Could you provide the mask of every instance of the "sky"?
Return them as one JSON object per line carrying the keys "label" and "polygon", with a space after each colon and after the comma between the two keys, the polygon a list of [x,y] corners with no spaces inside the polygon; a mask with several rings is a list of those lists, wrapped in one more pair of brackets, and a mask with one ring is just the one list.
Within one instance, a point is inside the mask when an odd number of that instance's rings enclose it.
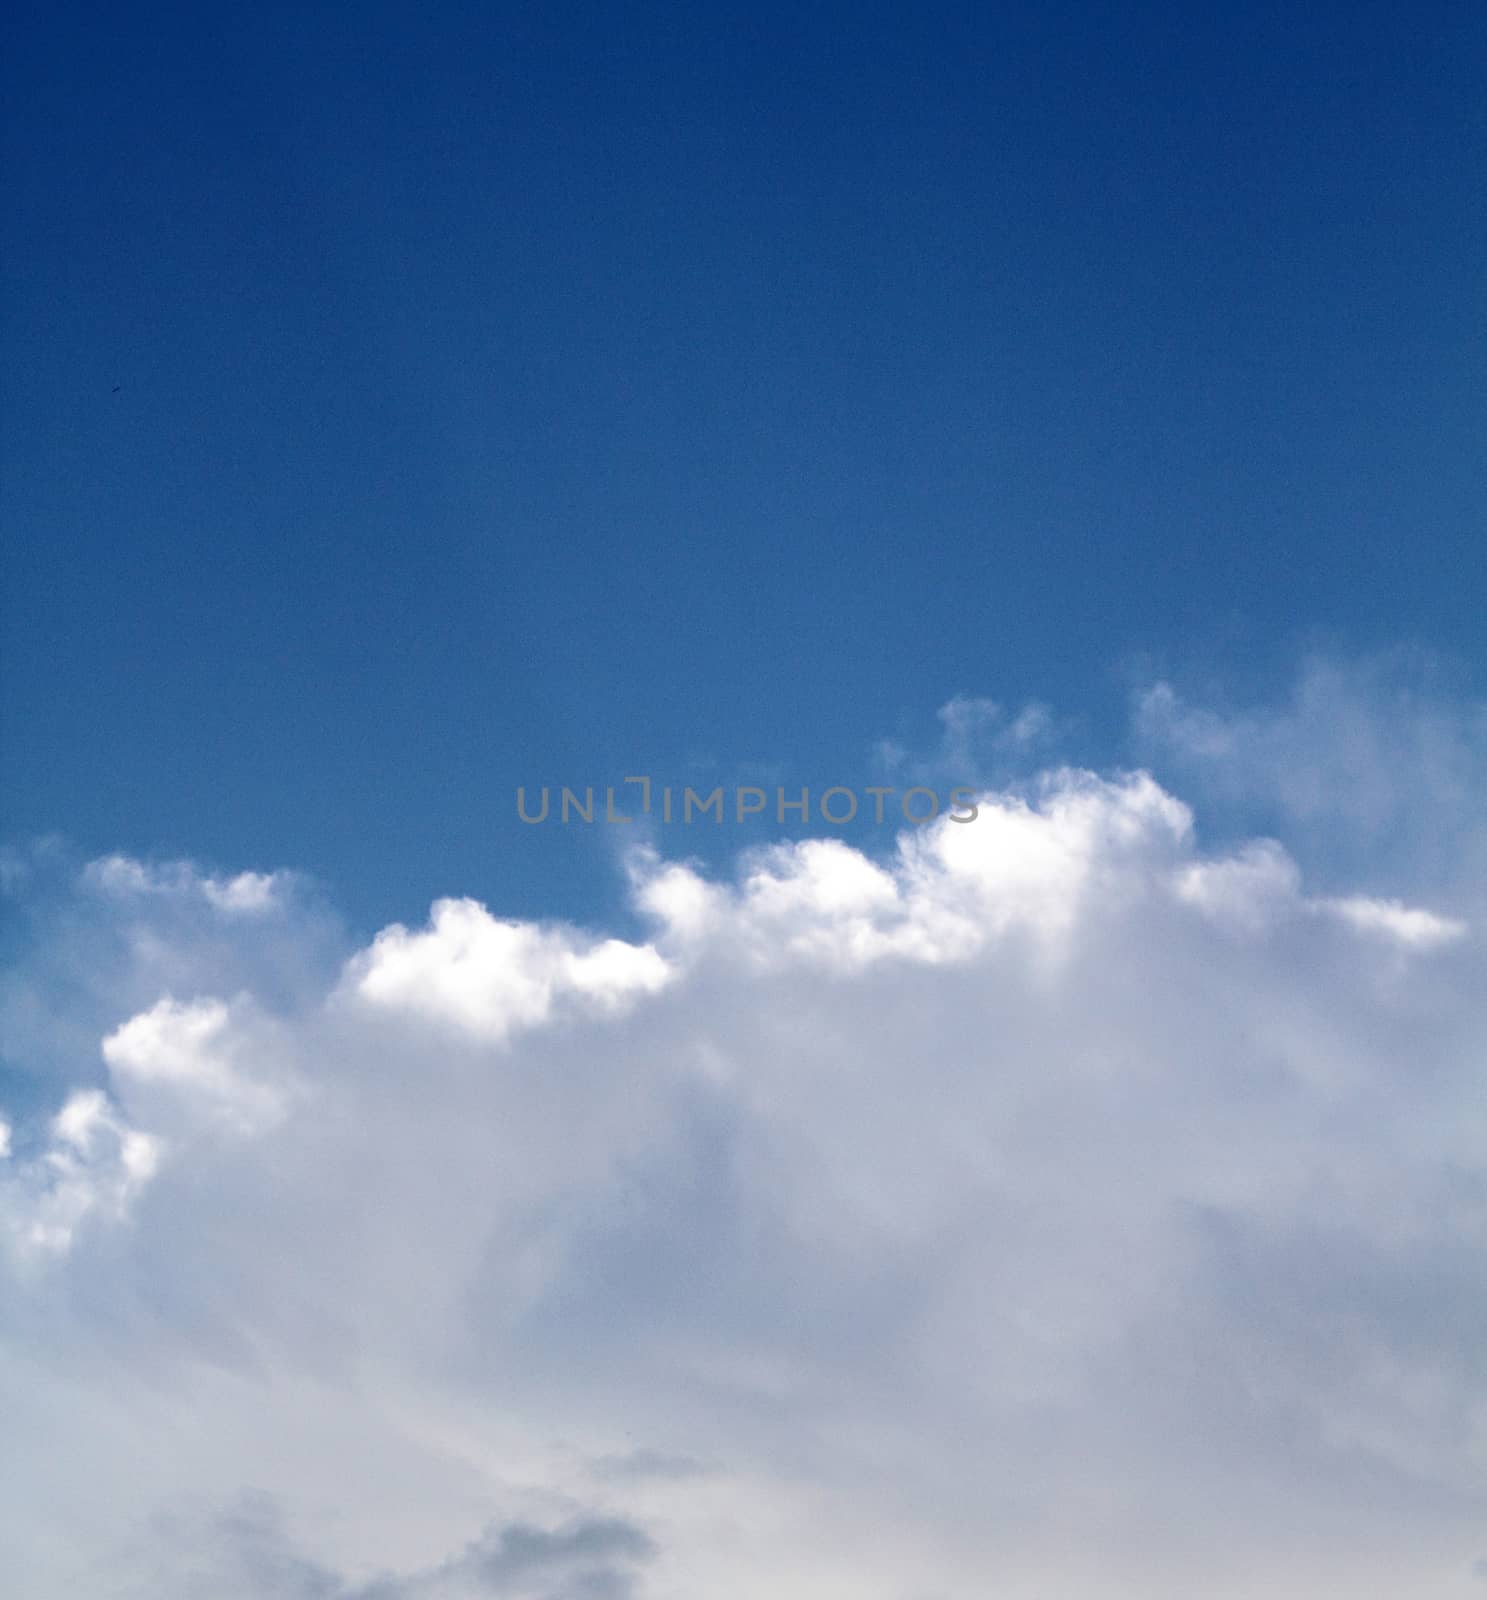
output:
{"label": "sky", "polygon": [[11,833],[61,832],[87,849],[302,868],[335,885],[363,931],[423,912],[432,893],[475,892],[527,913],[594,914],[615,881],[601,842],[528,836],[515,819],[514,787],[767,766],[804,785],[852,781],[881,737],[918,737],[954,694],[1046,703],[1087,720],[1086,759],[1114,759],[1132,658],[1248,691],[1285,673],[1308,633],[1347,653],[1416,644],[1448,653],[1482,689],[1482,319],[1487,33],[1478,7],[1000,7],[85,7],[19,5],[7,32],[6,417],[3,714]]}
{"label": "sky", "polygon": [[[1487,543],[1484,526],[1487,16],[1480,7],[1104,5],[113,7],[21,3],[4,22],[0,330],[0,1574],[31,1600],[1088,1600],[1487,1595],[1487,1132],[1480,1078],[1487,1055]],[[558,792],[616,785],[645,776],[656,804],[628,825],[559,821]],[[659,794],[723,789],[723,821],[662,821]],[[821,817],[825,789],[855,799],[852,821]]]}

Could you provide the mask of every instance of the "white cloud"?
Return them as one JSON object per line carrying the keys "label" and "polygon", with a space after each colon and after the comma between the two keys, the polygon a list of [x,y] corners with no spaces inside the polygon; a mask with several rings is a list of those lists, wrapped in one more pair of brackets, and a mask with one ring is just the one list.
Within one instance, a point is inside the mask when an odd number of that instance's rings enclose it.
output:
{"label": "white cloud", "polygon": [[1442,916],[1428,910],[1406,906],[1397,901],[1373,899],[1364,895],[1323,901],[1322,905],[1358,929],[1388,937],[1404,945],[1424,949],[1457,941],[1465,937],[1468,931],[1467,923],[1458,918]]}
{"label": "white cloud", "polygon": [[15,1467],[0,1467],[0,1534],[28,1597],[177,1595],[332,1600],[621,1600],[977,1600],[984,1595],[1094,1600],[1470,1593],[1487,1472],[1487,1392],[1481,1380],[1487,1143],[1480,1079],[1487,1020],[1474,902],[1316,891],[1281,840],[1204,850],[1193,809],[1148,777],[1059,771],[986,801],[976,823],[908,830],[883,860],[824,839],[754,851],[726,883],[652,853],[630,861],[635,904],[651,931],[636,941],[501,918],[471,900],[438,901],[425,928],[390,927],[313,989],[271,986],[268,948],[309,949],[294,893],[253,922],[257,947],[201,942],[220,911],[190,875],[166,891],[83,889],[95,916],[120,916],[167,985],[102,1021],[47,1118],[8,1108],[16,1146],[0,1177],[11,1277],[0,1297],[0,1393]]}
{"label": "white cloud", "polygon": [[[236,1009],[214,998],[181,1003],[168,996],[131,1018],[102,1041],[101,1052],[116,1090],[129,1108],[160,1119],[170,1117],[169,1104],[184,1105],[188,1117],[218,1121],[246,1134],[259,1131],[284,1116],[291,1091],[291,1075],[276,1063],[271,1076],[238,1067],[234,1058],[245,1054],[253,1026],[242,1013],[251,1010],[251,1002],[240,1002]],[[268,1045],[268,1060],[280,1054]],[[261,1053],[266,1041],[255,1041]]]}
{"label": "white cloud", "polygon": [[1275,840],[1250,841],[1232,856],[1188,863],[1174,875],[1177,895],[1217,921],[1231,921],[1247,931],[1256,934],[1292,912],[1300,902],[1300,874],[1295,862]]}
{"label": "white cloud", "polygon": [[201,873],[188,862],[150,864],[116,854],[87,863],[83,877],[89,885],[107,895],[122,898],[153,896],[197,896],[220,912],[230,915],[259,915],[273,910],[292,887],[293,875],[283,871],[269,874],[247,871],[225,878]]}
{"label": "white cloud", "polygon": [[24,1268],[37,1257],[67,1252],[79,1228],[91,1217],[120,1222],[128,1215],[133,1199],[155,1174],[160,1160],[161,1142],[155,1135],[129,1126],[101,1090],[77,1090],[70,1095],[50,1123],[47,1142],[39,1155],[0,1178],[0,1226],[15,1263]]}
{"label": "white cloud", "polygon": [[447,899],[434,903],[429,928],[415,933],[397,924],[381,932],[367,952],[350,965],[348,981],[357,997],[377,1008],[408,1013],[454,1024],[478,1036],[500,1042],[514,1030],[539,1025],[565,999],[602,1012],[617,1012],[638,997],[656,992],[668,982],[668,965],[654,949],[614,939],[590,940],[570,932],[497,919],[475,901]]}

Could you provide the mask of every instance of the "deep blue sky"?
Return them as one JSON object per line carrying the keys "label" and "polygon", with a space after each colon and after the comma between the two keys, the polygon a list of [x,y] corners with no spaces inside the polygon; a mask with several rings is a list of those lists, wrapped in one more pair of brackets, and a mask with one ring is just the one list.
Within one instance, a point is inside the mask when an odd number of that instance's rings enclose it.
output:
{"label": "deep blue sky", "polygon": [[6,32],[3,748],[6,838],[59,830],[85,852],[118,849],[320,873],[361,923],[421,916],[434,893],[475,892],[503,911],[582,912],[608,880],[601,832],[520,829],[513,785],[773,767],[802,782],[852,781],[882,734],[933,733],[933,710],[955,692],[1047,700],[1086,721],[1092,759],[1117,738],[1128,659],[1252,679],[1280,670],[1309,629],[1357,652],[1417,640],[1487,676],[1482,538],[1487,12],[1480,6],[773,6],[19,6]]}

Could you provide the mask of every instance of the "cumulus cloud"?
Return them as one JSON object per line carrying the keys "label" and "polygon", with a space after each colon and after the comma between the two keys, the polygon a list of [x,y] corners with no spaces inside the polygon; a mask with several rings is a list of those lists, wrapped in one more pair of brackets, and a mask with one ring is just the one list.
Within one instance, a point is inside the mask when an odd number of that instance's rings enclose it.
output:
{"label": "cumulus cloud", "polygon": [[[50,1122],[43,1151],[0,1179],[0,1217],[11,1252],[23,1260],[37,1253],[66,1252],[77,1229],[92,1216],[121,1221],[127,1214],[131,1200],[153,1176],[159,1162],[160,1142],[154,1135],[129,1126],[105,1094],[98,1090],[74,1090]],[[9,1155],[10,1131],[7,1125],[3,1154]]]}
{"label": "cumulus cloud", "polygon": [[297,1084],[261,1020],[251,1016],[252,1001],[244,999],[233,1006],[209,997],[182,1003],[168,996],[124,1022],[101,1042],[101,1053],[116,1091],[127,1108],[156,1124],[217,1122],[242,1133],[254,1133],[282,1118]]}
{"label": "cumulus cloud", "polygon": [[497,919],[475,901],[446,899],[434,904],[428,929],[414,933],[398,924],[380,933],[368,951],[350,965],[346,981],[357,997],[375,1008],[449,1022],[487,1040],[502,1041],[515,1029],[541,1024],[565,999],[604,1012],[618,1012],[636,997],[657,992],[669,978],[669,967],[653,948],[614,939],[585,939],[570,932]]}
{"label": "cumulus cloud", "polygon": [[1476,888],[1463,882],[1451,902],[1314,886],[1281,839],[1204,844],[1201,812],[1150,776],[1060,769],[985,797],[976,823],[911,829],[879,858],[822,838],[752,850],[725,879],[649,849],[629,860],[638,938],[511,920],[468,899],[436,902],[424,927],[392,927],[299,986],[274,986],[262,946],[322,950],[319,915],[298,888],[204,958],[173,943],[243,918],[184,877],[159,890],[99,893],[99,870],[81,873],[73,904],[125,922],[154,963],[95,995],[91,1051],[47,1107],[7,1107],[10,1153],[0,1170],[9,1280],[0,1299],[0,1398],[18,1466],[0,1470],[0,1523],[27,1596],[172,1594],[329,1600],[757,1600],[978,1600],[986,1594],[1094,1599],[1472,1593],[1486,1480],[1487,1128],[1481,1081],[1487,1018]]}

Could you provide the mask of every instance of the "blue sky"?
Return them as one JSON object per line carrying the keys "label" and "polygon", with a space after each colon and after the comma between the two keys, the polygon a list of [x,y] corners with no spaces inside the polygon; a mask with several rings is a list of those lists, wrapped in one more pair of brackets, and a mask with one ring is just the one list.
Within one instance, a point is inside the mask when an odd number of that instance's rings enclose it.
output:
{"label": "blue sky", "polygon": [[[0,392],[0,1583],[27,1600],[767,1600],[1478,1600],[1487,1590],[1487,1112],[1487,575],[1482,541],[1487,13],[1480,7],[215,7],[24,5],[6,21]],[[765,791],[749,824],[523,826],[515,790],[602,787],[636,773],[675,790]],[[972,787],[974,820],[870,824],[871,786]],[[819,820],[826,786],[859,797],[859,821],[837,832]],[[770,800],[805,786],[817,806],[784,823]]]}
{"label": "blue sky", "polygon": [[952,694],[1043,702],[1080,721],[1083,759],[1119,756],[1134,663],[1248,694],[1276,682],[1316,638],[1346,653],[1423,643],[1481,686],[1484,28],[1478,7],[787,7],[84,8],[22,5],[7,34],[11,204],[6,208],[4,725],[8,836],[57,830],[82,846],[316,872],[368,930],[457,889],[524,911],[592,912],[616,893],[604,840],[521,830],[514,785],[767,767],[800,782],[854,781],[882,737],[924,742]]}

